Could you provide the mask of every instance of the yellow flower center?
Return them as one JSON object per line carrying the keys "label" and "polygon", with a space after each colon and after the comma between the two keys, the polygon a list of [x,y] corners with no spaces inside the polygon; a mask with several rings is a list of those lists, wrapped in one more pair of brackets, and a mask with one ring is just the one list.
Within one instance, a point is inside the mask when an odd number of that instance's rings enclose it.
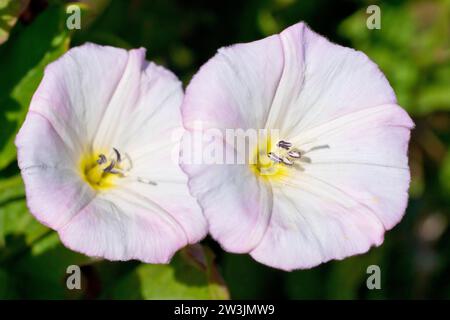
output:
{"label": "yellow flower center", "polygon": [[115,187],[117,184],[117,178],[127,178],[144,184],[156,186],[156,182],[145,177],[133,175],[131,171],[132,167],[132,163],[131,159],[127,153],[122,154],[115,148],[113,148],[109,153],[103,152],[93,152],[83,155],[80,159],[79,165],[81,176],[95,191],[103,191]]}
{"label": "yellow flower center", "polygon": [[[111,188],[115,186],[115,181],[119,176],[109,170],[104,171],[111,165],[111,162],[106,159],[106,162],[101,163],[99,160],[104,153],[98,152],[93,152],[86,154],[82,155],[80,162],[80,172],[83,179],[85,181],[96,191],[103,191]],[[117,167],[116,163],[113,168]]]}
{"label": "yellow flower center", "polygon": [[269,155],[275,148],[272,147],[275,145],[269,137],[258,142],[256,149],[253,153],[253,157],[250,166],[251,170],[259,177],[267,181],[274,181],[279,180],[289,174],[289,169],[286,165],[281,162],[277,162],[270,158]]}

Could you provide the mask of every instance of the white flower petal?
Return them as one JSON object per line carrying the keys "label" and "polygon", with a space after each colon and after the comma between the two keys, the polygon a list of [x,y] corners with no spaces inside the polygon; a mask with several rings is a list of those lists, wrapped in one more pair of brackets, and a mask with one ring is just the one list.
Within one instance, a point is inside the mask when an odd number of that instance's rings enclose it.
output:
{"label": "white flower petal", "polygon": [[95,194],[91,188],[81,180],[75,169],[74,157],[70,150],[47,120],[40,114],[30,111],[23,126],[16,138],[16,144],[18,151],[18,162],[25,185],[27,197],[27,203],[30,210],[42,223],[56,230],[65,224],[94,198]]}
{"label": "white flower petal", "polygon": [[[209,233],[227,250],[233,252],[248,252],[258,244],[266,230],[272,208],[272,197],[270,187],[261,181],[244,165],[196,164],[188,164],[182,163],[183,170],[190,176],[189,185],[191,193],[199,202],[203,210],[209,218]],[[188,146],[189,141],[193,140],[192,133],[187,133],[183,139],[184,151],[188,148],[194,148],[194,152],[198,152],[196,144]],[[222,147],[223,142],[215,139],[204,145],[205,149],[212,143]],[[226,147],[225,153],[235,155],[235,150]]]}
{"label": "white flower petal", "polygon": [[67,247],[90,256],[103,257],[110,260],[124,260],[137,259],[149,263],[168,263],[173,254],[180,248],[187,244],[186,236],[182,227],[167,211],[150,201],[145,197],[138,197],[119,191],[98,196],[84,208],[67,224],[59,230],[61,240]]}
{"label": "white flower petal", "polygon": [[[183,93],[181,84],[172,73],[145,60],[145,49],[127,51],[90,44],[71,50],[57,61],[47,67],[45,76],[33,99],[27,119],[18,135],[16,143],[19,149],[19,163],[27,190],[27,199],[31,212],[43,222],[58,231],[63,241],[68,247],[87,254],[115,260],[139,259],[147,262],[166,263],[176,250],[187,244],[198,241],[206,235],[207,224],[195,200],[190,196],[187,184],[187,178],[180,168],[176,157],[170,155],[179,153],[180,133],[176,140],[171,137],[172,132],[182,127],[180,109]],[[117,165],[114,182],[103,189],[93,186],[82,166],[83,158],[95,163],[100,151],[113,154],[114,147],[124,162],[116,161]],[[104,168],[95,167],[102,178]]]}
{"label": "white flower petal", "polygon": [[[397,105],[393,90],[376,65],[360,52],[334,44],[310,30],[305,24],[299,23],[282,32],[275,41],[274,36],[249,44],[234,46],[232,53],[225,56],[222,50],[200,70],[189,85],[183,108],[184,121],[192,131],[194,120],[206,121],[207,127],[280,130],[281,138],[302,151],[300,161],[287,169],[287,173],[270,181],[274,192],[260,193],[258,184],[249,184],[253,179],[249,165],[242,165],[242,170],[230,170],[228,165],[206,165],[197,170],[187,165],[183,168],[189,174],[191,191],[201,185],[201,192],[194,191],[211,226],[217,225],[212,235],[227,231],[227,237],[215,237],[223,245],[230,238],[239,236],[243,229],[234,230],[222,221],[228,208],[245,207],[242,203],[242,193],[253,210],[251,217],[269,217],[268,226],[261,242],[250,252],[255,259],[269,265],[287,270],[310,267],[331,259],[341,259],[350,255],[365,252],[373,245],[378,245],[382,242],[384,231],[393,227],[404,214],[410,177],[407,161],[407,149],[412,122],[408,115]],[[230,193],[224,210],[217,206],[204,206],[224,197],[222,190],[233,187],[210,183],[218,178],[223,184],[238,181],[250,189]],[[225,248],[234,252],[246,252],[250,247],[245,241],[241,247]],[[273,203],[273,210],[267,214],[266,207],[252,204]],[[247,211],[237,210],[246,221]],[[228,173],[226,179],[221,178],[224,171]]]}
{"label": "white flower petal", "polygon": [[[219,49],[218,53],[203,66],[187,87],[184,103],[187,107],[182,108],[184,125],[191,129],[196,120],[202,120],[205,128],[258,128],[264,126],[276,91],[281,74],[283,61],[283,55],[278,36],[273,36],[247,44],[238,44],[228,47]],[[207,83],[208,87],[203,86]]]}
{"label": "white flower petal", "polygon": [[332,43],[325,38],[312,31],[303,23],[299,23],[284,30],[280,35],[284,56],[284,66],[282,76],[267,124],[267,128],[280,128],[289,135],[295,135],[344,115],[364,109],[383,104],[396,103],[395,95],[387,80],[377,66],[364,53]]}
{"label": "white flower petal", "polygon": [[101,121],[120,82],[127,66],[128,54],[126,50],[111,47],[86,44],[69,51],[55,62],[47,66],[44,77],[31,102],[30,109],[44,116],[52,125],[68,147],[79,154],[85,149],[87,144],[92,142],[96,134]]}

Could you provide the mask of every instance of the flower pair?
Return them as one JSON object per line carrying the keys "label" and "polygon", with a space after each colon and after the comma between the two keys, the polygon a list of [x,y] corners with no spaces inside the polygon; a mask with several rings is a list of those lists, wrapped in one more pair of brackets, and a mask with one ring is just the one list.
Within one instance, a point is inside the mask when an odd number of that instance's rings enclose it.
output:
{"label": "flower pair", "polygon": [[[251,254],[256,260],[271,266],[287,270],[310,267],[326,261],[364,252],[383,241],[384,231],[393,227],[401,218],[405,210],[410,176],[407,161],[407,150],[412,120],[396,103],[396,98],[386,79],[373,62],[360,52],[333,44],[300,22],[278,34],[255,42],[223,48],[198,71],[183,95],[182,85],[172,73],[145,60],[145,49],[126,50],[89,44],[71,50],[61,58],[47,67],[44,78],[34,96],[25,122],[16,139],[19,164],[25,184],[29,209],[41,222],[58,231],[63,244],[76,251],[113,260],[137,259],[149,263],[166,263],[179,248],[199,241],[209,232],[227,251]],[[212,145],[234,156],[241,151],[222,138],[194,140],[196,135],[210,129],[277,130],[279,136],[266,135],[249,148],[256,161],[242,164],[179,162],[178,151],[201,152]],[[174,132],[184,124],[183,136],[173,140]],[[195,122],[202,122],[202,129],[196,128]]]}

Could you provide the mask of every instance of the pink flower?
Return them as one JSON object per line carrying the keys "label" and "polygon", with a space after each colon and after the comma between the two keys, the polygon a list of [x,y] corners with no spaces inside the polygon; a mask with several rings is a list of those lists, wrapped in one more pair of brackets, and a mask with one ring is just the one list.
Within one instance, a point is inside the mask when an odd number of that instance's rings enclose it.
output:
{"label": "pink flower", "polygon": [[179,140],[171,140],[172,131],[181,126],[180,106],[183,96],[181,84],[175,76],[165,69],[145,60],[145,49],[127,50],[88,44],[71,50],[61,58],[47,67],[44,78],[34,96],[26,119],[16,139],[19,165],[26,188],[27,202],[31,213],[44,224],[58,231],[61,240],[67,247],[90,256],[97,256],[112,260],[138,259],[150,263],[167,263],[175,251],[189,243],[194,243],[203,238],[207,231],[206,222],[186,186],[187,178],[172,157],[173,148],[179,148]]}
{"label": "pink flower", "polygon": [[[366,252],[371,246],[383,243],[384,231],[392,228],[401,220],[407,204],[410,175],[407,156],[408,143],[413,122],[404,110],[397,105],[395,94],[384,76],[373,62],[363,53],[334,44],[312,31],[301,22],[280,33],[255,42],[223,48],[201,68],[188,86],[182,108],[183,120],[191,138],[196,132],[195,123],[200,120],[204,130],[214,128],[224,131],[230,128],[279,130],[279,139],[274,140],[270,135],[258,143],[255,151],[258,160],[253,164],[184,164],[183,168],[188,175],[191,193],[197,198],[208,220],[211,234],[228,252],[248,253],[259,262],[285,270],[312,267],[324,262]],[[227,153],[240,153],[226,141],[216,138],[203,143],[203,149],[212,143],[221,144]]]}

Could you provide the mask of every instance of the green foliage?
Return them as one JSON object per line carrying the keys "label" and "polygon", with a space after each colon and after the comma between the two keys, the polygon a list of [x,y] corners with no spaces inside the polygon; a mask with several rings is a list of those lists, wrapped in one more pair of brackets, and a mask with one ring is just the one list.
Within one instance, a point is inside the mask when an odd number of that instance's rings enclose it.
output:
{"label": "green foliage", "polygon": [[345,37],[349,38],[354,46],[363,51],[378,64],[386,74],[396,92],[399,103],[411,113],[417,115],[423,115],[439,110],[450,111],[450,13],[450,2],[446,0],[439,1],[417,1],[405,2],[400,5],[384,3],[380,4],[382,21],[380,30],[371,30],[367,28],[365,22],[368,16],[364,10],[359,11],[347,19],[341,24],[340,33]]}
{"label": "green foliage", "polygon": [[60,242],[56,233],[51,232],[32,244],[28,250],[19,256],[9,260],[13,271],[13,276],[17,281],[17,289],[21,297],[29,299],[53,299],[76,298],[82,297],[84,292],[87,288],[85,284],[84,290],[80,291],[76,290],[72,291],[67,289],[65,281],[67,266],[74,265],[82,266],[90,263],[91,259],[83,255],[74,252],[64,247]]}
{"label": "green foliage", "polygon": [[110,297],[117,299],[228,299],[228,292],[214,265],[213,256],[212,252],[207,248],[200,245],[195,245],[181,250],[172,260],[171,265],[148,265],[142,264],[138,266],[129,274],[122,279],[111,291]]}
{"label": "green foliage", "polygon": [[20,176],[16,176],[11,178],[0,180],[0,261],[19,250],[22,250],[46,233],[48,229],[36,221],[28,212],[24,197],[24,187]]}
{"label": "green foliage", "polygon": [[4,43],[9,38],[9,34],[11,30],[17,22],[18,17],[22,12],[29,4],[29,0],[0,0],[0,44]]}
{"label": "green foliage", "polygon": [[[267,298],[312,299],[396,298],[450,297],[450,228],[450,54],[450,0],[416,1],[412,0],[374,1],[381,7],[381,30],[367,30],[365,9],[370,2],[358,1],[243,0],[209,1],[157,0],[151,1],[101,0],[82,0],[82,30],[68,32],[65,26],[67,0],[50,0],[48,7],[36,10],[24,0],[0,0],[0,299],[34,298],[67,299],[105,298],[124,299],[225,299],[229,297],[244,299]],[[334,41],[363,51],[380,66],[395,90],[400,104],[413,116],[416,124],[410,147],[410,164],[412,172],[411,197],[406,214],[400,225],[389,231],[383,245],[359,256],[327,263],[312,269],[287,272],[271,269],[256,262],[247,255],[227,254],[220,249],[210,250],[218,246],[209,239],[204,244],[188,247],[177,253],[169,265],[149,265],[136,262],[113,262],[89,258],[65,248],[55,233],[40,223],[27,211],[24,187],[17,168],[14,139],[23,121],[33,94],[42,78],[45,66],[65,52],[68,48],[88,41],[128,48],[145,46],[148,58],[170,68],[187,84],[192,76],[220,47],[239,42],[252,41],[279,31],[301,20],[306,21],[313,29]],[[367,265],[378,264],[382,271],[382,290],[369,291],[365,286]],[[82,290],[66,290],[66,268],[73,263],[82,267]]]}
{"label": "green foliage", "polygon": [[0,114],[0,125],[2,129],[0,133],[0,169],[4,168],[15,159],[15,152],[14,141],[15,135],[24,119],[33,94],[42,78],[45,66],[65,52],[68,48],[69,42],[68,33],[64,27],[63,15],[65,11],[59,7],[51,7],[41,15],[28,27],[17,34],[16,38],[9,41],[0,47],[0,70],[2,70],[0,81],[0,104],[2,112]]}

